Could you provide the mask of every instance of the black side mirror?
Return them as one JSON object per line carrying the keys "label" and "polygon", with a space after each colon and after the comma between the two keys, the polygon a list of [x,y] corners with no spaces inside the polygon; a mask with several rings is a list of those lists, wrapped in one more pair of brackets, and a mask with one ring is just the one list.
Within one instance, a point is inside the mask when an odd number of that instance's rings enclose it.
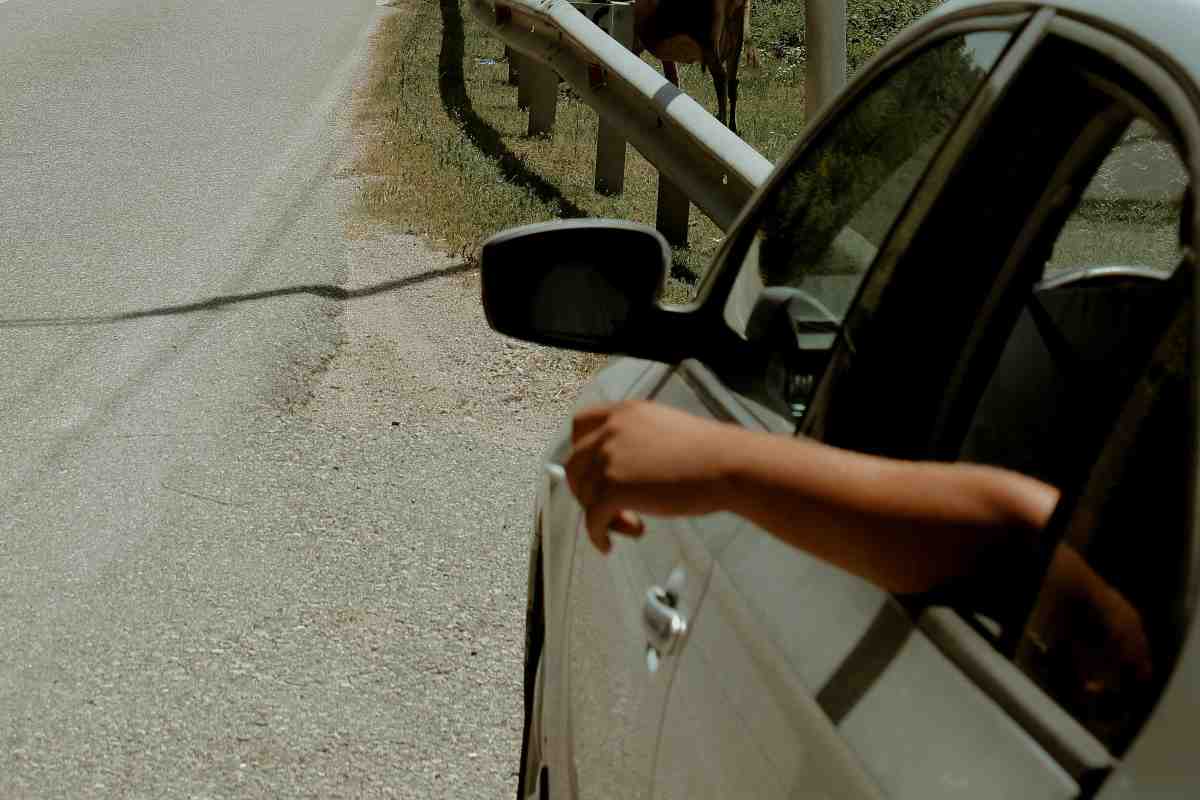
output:
{"label": "black side mirror", "polygon": [[670,247],[656,230],[640,224],[614,220],[584,219],[527,225],[503,231],[483,242],[480,257],[483,308],[490,326],[502,334],[537,343],[585,351],[631,353],[640,349],[660,312],[656,301],[664,284],[670,263]]}

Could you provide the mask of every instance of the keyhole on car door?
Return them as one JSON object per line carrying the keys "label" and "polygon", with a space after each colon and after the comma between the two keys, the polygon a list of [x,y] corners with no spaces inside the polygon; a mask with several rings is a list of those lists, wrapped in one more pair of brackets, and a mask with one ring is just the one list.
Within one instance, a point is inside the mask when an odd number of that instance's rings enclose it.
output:
{"label": "keyhole on car door", "polygon": [[657,671],[661,659],[676,652],[687,631],[687,619],[681,603],[686,582],[686,574],[682,566],[677,566],[671,573],[664,586],[653,585],[648,589],[643,609],[643,625],[647,639],[646,653],[647,669],[652,673]]}

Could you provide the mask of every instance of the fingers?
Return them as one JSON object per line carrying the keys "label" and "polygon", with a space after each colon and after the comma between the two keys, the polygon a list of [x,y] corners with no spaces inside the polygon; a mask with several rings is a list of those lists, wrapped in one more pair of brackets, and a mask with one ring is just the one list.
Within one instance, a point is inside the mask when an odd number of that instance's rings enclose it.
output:
{"label": "fingers", "polygon": [[626,510],[614,510],[602,505],[585,508],[585,522],[589,538],[600,553],[607,554],[611,549],[611,541],[610,532],[618,533],[636,538],[641,536],[644,531],[644,524],[636,513]]}
{"label": "fingers", "polygon": [[595,509],[585,509],[585,526],[590,540],[600,553],[607,555],[611,549],[611,542],[605,522],[601,520]]}
{"label": "fingers", "polygon": [[604,435],[603,430],[595,430],[574,446],[564,465],[568,483],[572,492],[584,507],[592,506],[601,500],[605,468],[604,455],[601,448]]}
{"label": "fingers", "polygon": [[633,537],[640,536],[644,530],[644,524],[635,512],[612,507],[606,502],[608,491],[606,479],[607,463],[603,445],[611,432],[604,427],[611,417],[616,404],[591,407],[580,412],[574,417],[572,433],[572,450],[564,465],[569,487],[585,511],[585,522],[589,538],[599,551],[606,554],[611,550],[610,531]]}
{"label": "fingers", "polygon": [[573,419],[572,436],[572,444],[577,445],[590,434],[599,428],[608,420],[615,406],[611,404],[605,404],[584,409],[578,412]]}

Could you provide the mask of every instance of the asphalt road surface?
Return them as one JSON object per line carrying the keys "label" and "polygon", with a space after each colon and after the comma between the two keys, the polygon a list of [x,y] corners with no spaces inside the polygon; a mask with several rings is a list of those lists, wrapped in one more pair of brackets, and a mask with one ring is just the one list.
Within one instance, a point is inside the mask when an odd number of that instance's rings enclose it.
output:
{"label": "asphalt road surface", "polygon": [[0,0],[0,415],[0,797],[508,797],[515,781],[528,508],[541,445],[566,408],[577,372],[558,355],[502,342],[482,325],[473,273],[411,238],[355,216],[351,87],[361,77],[378,8],[373,0],[63,0]]}

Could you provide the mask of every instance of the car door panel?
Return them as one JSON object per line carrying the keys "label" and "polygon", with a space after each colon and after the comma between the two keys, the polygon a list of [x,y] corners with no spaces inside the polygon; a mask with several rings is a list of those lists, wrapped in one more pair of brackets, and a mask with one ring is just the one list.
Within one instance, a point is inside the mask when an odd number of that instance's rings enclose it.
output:
{"label": "car door panel", "polygon": [[[685,620],[699,606],[713,562],[704,541],[743,524],[736,516],[723,514],[687,519],[669,519],[645,516],[646,533],[638,539],[614,536],[612,552],[602,555],[589,542],[578,503],[570,498],[570,528],[556,528],[576,531],[567,597],[565,683],[567,718],[564,723],[569,775],[552,777],[552,788],[569,797],[643,797],[649,792],[662,712],[679,653],[649,653],[644,623],[649,590],[666,587],[673,573],[678,616]],[[674,370],[658,364],[642,371],[628,397],[656,399],[698,414],[707,415],[704,401]],[[581,399],[580,406],[621,398],[587,395]],[[567,519],[556,519],[555,525],[563,525]]]}
{"label": "car door panel", "polygon": [[1078,785],[1036,742],[941,653],[922,631],[914,631],[889,666],[838,726],[843,736],[890,798],[932,800],[967,797],[977,800],[1020,797],[1030,800],[1078,797]]}
{"label": "car door panel", "polygon": [[[549,771],[551,794],[562,797],[576,796],[579,783],[570,766],[572,759],[570,656],[573,614],[590,609],[595,597],[622,598],[624,593],[599,594],[581,603],[574,601],[573,581],[580,569],[603,569],[606,564],[579,564],[579,559],[594,555],[581,528],[582,510],[568,487],[562,465],[571,449],[570,424],[569,420],[546,455],[539,500],[542,538],[540,542],[545,603],[546,642],[538,681],[541,698],[544,763],[563,766]],[[623,399],[628,394],[645,394],[662,379],[666,366],[638,359],[618,358],[610,360],[585,390],[577,407]],[[628,641],[629,619],[617,616],[598,618],[588,613],[588,630],[608,641]],[[581,709],[575,708],[574,719],[580,719]],[[611,723],[606,709],[601,718]],[[632,725],[636,732],[636,722],[619,717]],[[603,587],[592,587],[590,591],[603,592]],[[580,679],[577,685],[586,686],[588,681]],[[637,675],[627,669],[622,675]]]}
{"label": "car door panel", "polygon": [[719,559],[720,567],[752,611],[756,622],[776,644],[789,667],[804,686],[814,693],[823,687],[864,635],[886,600],[885,594],[872,585],[791,546],[755,527],[748,527],[723,551]]}
{"label": "car door panel", "polygon": [[[851,620],[849,631],[838,631],[837,643],[849,650],[858,638],[853,631],[866,629],[883,594],[779,542],[751,524],[722,513],[693,519],[690,523],[717,562],[700,605],[690,618],[688,638],[677,663],[663,721],[653,792],[655,798],[803,796],[818,789],[840,798],[880,797],[862,769],[779,646],[781,631],[764,626],[760,610],[746,596],[758,593],[781,608],[789,605],[789,591],[800,589],[802,596],[816,598],[837,584],[849,594],[839,610],[841,618]],[[790,431],[795,422],[727,389],[707,367],[695,361],[683,363],[655,394],[656,401],[695,411],[698,402],[706,415],[759,430]],[[767,586],[774,572],[755,573],[755,565],[779,562],[785,570],[798,559],[806,565],[788,585]],[[837,652],[816,657],[827,671],[839,661]],[[733,582],[727,565],[732,565],[734,576],[748,579],[750,592]],[[790,636],[796,652],[806,648],[799,636]],[[798,614],[784,612],[783,618],[795,620]]]}
{"label": "car door panel", "polygon": [[650,784],[660,719],[676,658],[664,655],[652,670],[642,623],[647,590],[664,584],[673,569],[681,568],[686,577],[679,595],[679,610],[685,616],[700,603],[711,561],[682,524],[647,518],[647,531],[643,540],[615,539],[609,555],[599,553],[586,539],[586,533],[580,528],[572,576],[570,625],[567,645],[569,710],[568,733],[573,782],[571,798],[645,797]]}
{"label": "car door panel", "polygon": [[721,569],[714,569],[709,588],[693,621],[683,659],[675,675],[664,721],[653,796],[658,799],[744,797],[833,797],[850,800],[882,797],[856,758],[764,628],[739,591]]}

